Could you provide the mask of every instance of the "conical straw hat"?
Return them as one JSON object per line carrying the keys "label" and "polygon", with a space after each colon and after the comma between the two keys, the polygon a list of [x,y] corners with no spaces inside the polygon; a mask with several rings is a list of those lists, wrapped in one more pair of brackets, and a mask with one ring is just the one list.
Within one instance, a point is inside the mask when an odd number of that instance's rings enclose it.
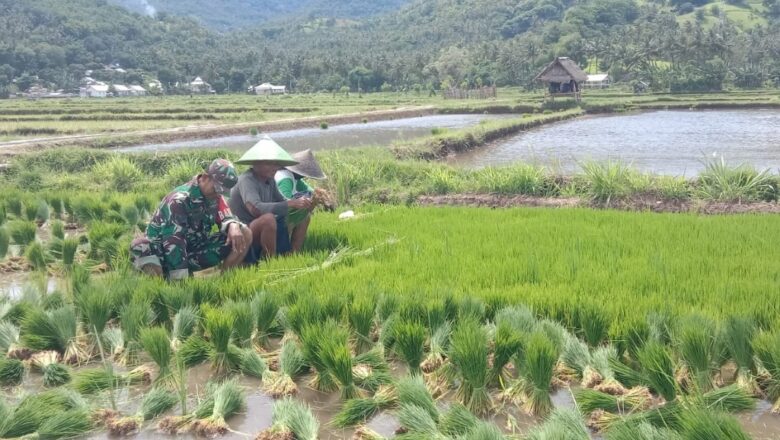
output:
{"label": "conical straw hat", "polygon": [[326,176],[319,165],[310,149],[307,149],[297,153],[292,156],[298,163],[297,165],[287,166],[287,169],[292,172],[302,176],[314,179],[325,179]]}
{"label": "conical straw hat", "polygon": [[263,138],[254,145],[235,163],[245,165],[250,165],[256,162],[263,162],[272,163],[281,166],[290,166],[299,163],[289,155],[287,152],[268,136],[264,134]]}

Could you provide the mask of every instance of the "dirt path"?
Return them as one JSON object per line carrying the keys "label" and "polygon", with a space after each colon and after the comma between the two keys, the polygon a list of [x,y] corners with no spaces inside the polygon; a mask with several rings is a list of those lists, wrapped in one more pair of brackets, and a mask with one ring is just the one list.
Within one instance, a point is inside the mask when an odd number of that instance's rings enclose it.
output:
{"label": "dirt path", "polygon": [[694,201],[675,201],[663,200],[647,195],[612,203],[608,205],[594,203],[589,200],[578,197],[538,197],[522,195],[512,196],[505,196],[490,194],[454,194],[439,196],[421,196],[416,199],[419,204],[425,206],[465,206],[498,208],[521,207],[536,207],[559,208],[582,207],[636,211],[677,213],[687,212],[712,215],[719,214],[764,213],[780,214],[780,204],[773,202],[737,203]]}
{"label": "dirt path", "polygon": [[39,149],[65,146],[110,147],[128,145],[139,143],[152,143],[225,136],[246,133],[253,127],[261,131],[274,131],[319,126],[321,121],[327,121],[329,125],[356,123],[363,120],[372,121],[422,116],[433,114],[436,110],[434,106],[422,106],[420,107],[402,107],[397,109],[372,111],[345,114],[323,115],[283,119],[271,121],[210,125],[193,125],[173,128],[124,132],[60,136],[0,142],[0,160],[19,154]]}

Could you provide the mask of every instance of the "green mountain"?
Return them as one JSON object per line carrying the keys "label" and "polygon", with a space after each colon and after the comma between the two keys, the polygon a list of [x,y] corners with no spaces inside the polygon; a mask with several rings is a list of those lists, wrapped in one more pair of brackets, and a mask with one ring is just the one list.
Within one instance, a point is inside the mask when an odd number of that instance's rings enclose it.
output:
{"label": "green mountain", "polygon": [[267,22],[298,17],[363,18],[398,9],[410,0],[229,0],[216,2],[209,0],[109,0],[132,11],[149,15],[164,13],[179,16],[193,17],[211,28],[223,31],[254,26]]}

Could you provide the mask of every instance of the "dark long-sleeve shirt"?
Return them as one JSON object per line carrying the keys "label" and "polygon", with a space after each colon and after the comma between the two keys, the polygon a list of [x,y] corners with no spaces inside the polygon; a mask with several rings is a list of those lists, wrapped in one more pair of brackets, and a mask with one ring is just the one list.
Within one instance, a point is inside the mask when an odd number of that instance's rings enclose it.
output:
{"label": "dark long-sleeve shirt", "polygon": [[279,193],[274,177],[264,180],[257,179],[251,169],[240,175],[237,184],[232,188],[230,196],[229,205],[231,210],[238,218],[242,222],[249,224],[255,217],[247,208],[244,204],[248,203],[258,210],[262,214],[271,213],[278,217],[285,217],[288,213],[288,207],[286,199]]}

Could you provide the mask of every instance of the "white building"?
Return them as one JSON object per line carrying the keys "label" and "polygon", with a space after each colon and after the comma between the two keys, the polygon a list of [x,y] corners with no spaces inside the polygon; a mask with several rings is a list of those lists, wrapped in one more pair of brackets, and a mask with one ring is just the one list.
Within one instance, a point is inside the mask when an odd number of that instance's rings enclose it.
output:
{"label": "white building", "polygon": [[609,88],[611,83],[608,73],[600,73],[598,74],[591,74],[587,75],[587,79],[584,83],[585,88]]}
{"label": "white building", "polygon": [[79,94],[81,97],[100,98],[104,98],[108,96],[109,86],[101,82],[97,82],[93,84],[89,84],[85,86],[80,88]]}
{"label": "white building", "polygon": [[286,86],[275,86],[269,83],[264,83],[257,86],[253,87],[255,94],[260,95],[286,94]]}
{"label": "white building", "polygon": [[203,81],[201,77],[197,76],[189,85],[192,93],[212,93],[214,92],[209,83]]}
{"label": "white building", "polygon": [[132,96],[144,96],[147,94],[147,90],[141,86],[139,85],[130,85],[129,88],[130,88],[130,92]]}
{"label": "white building", "polygon": [[131,92],[130,88],[124,85],[119,84],[115,84],[113,85],[114,91],[114,95],[119,97],[123,97],[130,96]]}

